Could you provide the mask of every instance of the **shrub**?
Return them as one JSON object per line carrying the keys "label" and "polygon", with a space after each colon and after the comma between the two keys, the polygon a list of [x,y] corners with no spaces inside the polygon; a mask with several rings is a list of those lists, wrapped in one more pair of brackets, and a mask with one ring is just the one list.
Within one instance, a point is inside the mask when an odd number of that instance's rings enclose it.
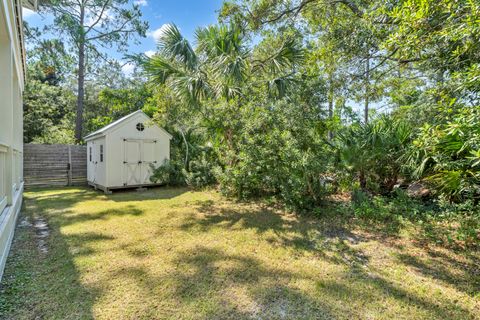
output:
{"label": "shrub", "polygon": [[429,182],[436,193],[445,196],[451,201],[459,202],[468,199],[474,199],[478,202],[480,194],[480,111],[476,108],[464,108],[447,123],[435,125],[426,125],[419,130],[420,131],[410,150],[410,158],[411,166],[414,167],[413,174],[416,178],[422,178]]}
{"label": "shrub", "polygon": [[307,120],[299,121],[299,114],[290,115],[289,112],[299,112],[291,106],[279,104],[273,109],[262,108],[255,113],[255,118],[250,121],[248,125],[238,138],[242,142],[237,145],[237,153],[225,153],[222,158],[224,166],[215,170],[216,176],[219,182],[221,191],[228,195],[243,199],[251,197],[275,197],[291,209],[299,211],[311,209],[322,202],[325,196],[334,190],[335,182],[329,172],[330,158],[326,150],[328,146],[322,139],[327,135],[323,127],[317,128],[311,123],[306,124]]}
{"label": "shrub", "polygon": [[173,186],[185,185],[185,177],[182,170],[183,166],[182,162],[170,160],[165,160],[163,164],[157,168],[152,167],[153,173],[150,178],[151,182]]}
{"label": "shrub", "polygon": [[376,196],[372,196],[357,189],[353,194],[350,211],[355,216],[363,219],[366,221],[372,221],[389,230],[397,232],[401,226],[405,226],[407,222],[413,223],[417,229],[417,236],[421,238],[441,244],[468,247],[478,247],[480,244],[480,208],[471,201],[467,201],[460,204],[451,203],[448,199],[442,197],[432,202],[425,202],[408,197],[403,190],[397,189],[392,197]]}
{"label": "shrub", "polygon": [[190,161],[190,171],[183,169],[183,176],[184,174],[186,184],[193,187],[204,187],[216,183],[215,177],[213,173],[213,164],[206,158],[205,154],[201,154],[203,155],[198,159]]}
{"label": "shrub", "polygon": [[367,124],[363,124],[357,123],[345,128],[337,137],[336,142],[340,157],[340,161],[351,181],[357,179],[360,187],[363,191],[367,191],[375,193],[386,194],[390,194],[401,176],[403,167],[403,157],[407,149],[412,137],[412,133],[411,129],[407,123],[403,121],[395,119],[389,116],[383,116]]}

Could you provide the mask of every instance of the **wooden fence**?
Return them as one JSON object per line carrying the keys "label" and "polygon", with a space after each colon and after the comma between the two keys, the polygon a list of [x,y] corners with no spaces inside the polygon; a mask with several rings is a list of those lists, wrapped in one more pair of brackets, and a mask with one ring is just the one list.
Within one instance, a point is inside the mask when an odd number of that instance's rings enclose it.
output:
{"label": "wooden fence", "polygon": [[70,145],[60,145],[24,144],[24,176],[25,186],[61,186],[86,184],[87,180],[87,155],[86,146]]}

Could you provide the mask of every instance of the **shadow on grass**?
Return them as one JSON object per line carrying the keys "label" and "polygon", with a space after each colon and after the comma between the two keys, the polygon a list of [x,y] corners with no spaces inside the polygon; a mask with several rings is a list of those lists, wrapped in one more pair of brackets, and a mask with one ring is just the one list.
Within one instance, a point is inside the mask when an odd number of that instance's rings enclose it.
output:
{"label": "shadow on grass", "polygon": [[[38,202],[37,205],[44,207],[59,207],[67,205],[73,205],[85,201],[103,201],[126,202],[134,201],[157,200],[166,200],[175,198],[189,191],[188,188],[161,187],[150,187],[143,191],[137,191],[134,189],[120,189],[113,192],[112,194],[106,195],[102,192],[89,187],[76,187],[54,188],[32,189],[27,192],[26,197]],[[49,193],[49,191],[55,192],[53,194]]]}
{"label": "shadow on grass", "polygon": [[[332,280],[311,277],[299,270],[292,272],[283,268],[265,267],[261,260],[244,254],[234,254],[199,245],[192,249],[182,252],[173,263],[178,266],[172,273],[160,276],[153,275],[148,269],[138,266],[125,268],[116,272],[111,276],[123,278],[127,281],[135,280],[138,287],[144,291],[143,296],[157,296],[160,290],[165,290],[163,284],[168,283],[166,289],[170,298],[183,306],[191,306],[195,318],[238,319],[264,318],[269,319],[314,319],[361,318],[362,310],[356,310],[350,305],[377,305],[382,308],[379,302],[391,299],[413,308],[425,311],[435,319],[452,318],[470,319],[474,317],[471,311],[457,305],[452,301],[439,301],[425,297],[421,297],[400,287],[395,283],[385,278],[367,273],[364,269],[347,264],[347,271],[343,277]],[[299,281],[308,281],[316,284],[316,289],[311,291],[302,290],[291,285]],[[244,292],[241,299],[238,295],[239,290]]]}
{"label": "shadow on grass", "polygon": [[105,195],[106,199],[117,202],[133,201],[154,200],[166,200],[175,198],[189,191],[190,189],[185,187],[183,188],[179,188],[160,186],[154,187],[147,187],[146,190],[140,191],[136,191],[136,189],[122,189],[114,190],[112,194],[108,195]]}
{"label": "shadow on grass", "polygon": [[72,187],[67,187],[61,189],[57,188],[33,189],[25,193],[25,198],[31,201],[30,205],[35,205],[44,208],[54,208],[58,207],[63,208],[66,206],[70,206],[83,201],[102,200],[102,195],[95,192],[85,187],[84,188]]}
{"label": "shadow on grass", "polygon": [[[271,231],[276,237],[266,238],[273,246],[292,247],[297,254],[303,251],[315,254],[325,260],[345,267],[355,274],[355,279],[386,294],[391,295],[396,299],[405,301],[439,316],[449,314],[449,310],[457,307],[454,302],[445,308],[432,301],[417,297],[402,289],[386,279],[369,275],[364,271],[369,264],[369,256],[354,246],[360,243],[372,240],[376,240],[386,244],[395,243],[400,228],[396,226],[393,233],[391,227],[384,229],[376,224],[366,223],[359,223],[358,219],[353,219],[353,224],[367,231],[367,234],[360,234],[349,231],[354,228],[350,217],[336,218],[328,216],[316,218],[300,216],[288,217],[266,207],[256,207],[246,208],[241,206],[235,210],[219,207],[210,201],[196,203],[198,210],[203,213],[202,217],[192,215],[186,218],[185,222],[181,227],[187,231],[193,229],[208,232],[214,228],[237,229],[250,229],[261,234]],[[461,260],[458,255],[454,257],[443,254],[439,251],[427,250],[428,257],[423,259],[410,255],[408,251],[396,248],[404,253],[399,255],[397,261],[405,266],[414,268],[423,275],[443,282],[454,288],[471,296],[478,295],[480,286],[480,262],[477,254],[464,253]],[[472,316],[468,310],[457,308],[467,318]],[[362,299],[363,291],[358,298]]]}
{"label": "shadow on grass", "polygon": [[[159,277],[152,276],[147,269],[140,267],[133,267],[121,270],[113,276],[127,279],[136,279],[138,285],[145,290],[145,295],[155,296],[164,283],[168,283],[169,297],[184,306],[191,306],[194,318],[221,319],[242,319],[261,318],[272,319],[285,318],[289,319],[304,318],[329,319],[335,318],[328,305],[315,300],[307,294],[288,286],[289,282],[302,276],[281,269],[265,268],[260,260],[243,254],[236,254],[226,253],[217,249],[201,246],[181,252],[173,263],[179,267],[173,273]],[[248,298],[240,302],[233,291],[243,287]]]}
{"label": "shadow on grass", "polygon": [[134,205],[128,205],[121,208],[114,208],[103,210],[99,212],[93,213],[73,213],[68,211],[61,215],[55,217],[55,220],[59,220],[57,223],[63,226],[93,221],[98,220],[105,220],[117,217],[128,216],[138,216],[144,213],[144,211],[135,207]]}
{"label": "shadow on grass", "polygon": [[459,261],[438,252],[428,251],[427,255],[422,257],[407,253],[402,253],[398,255],[398,260],[402,263],[411,267],[417,272],[429,278],[432,278],[448,284],[473,297],[480,294],[480,259],[476,256],[468,254],[462,257],[464,261]]}
{"label": "shadow on grass", "polygon": [[[52,226],[48,240],[48,253],[41,253],[36,244],[35,230],[31,225],[25,224],[17,226],[14,240],[0,287],[0,319],[94,319],[93,311],[93,305],[101,293],[98,289],[85,286],[80,281],[81,276],[74,263],[73,254],[91,254],[93,250],[89,248],[89,244],[101,241],[110,241],[114,239],[98,233],[88,233],[67,237],[59,232],[58,228]],[[20,220],[32,221],[33,210],[23,210]],[[42,216],[42,211],[40,210],[34,214]]]}
{"label": "shadow on grass", "polygon": [[[435,301],[434,297],[422,296],[381,275],[381,270],[372,269],[370,256],[356,246],[372,238],[353,231],[351,220],[335,217],[314,218],[282,214],[266,207],[241,205],[220,206],[209,200],[196,203],[193,209],[202,215],[186,215],[179,229],[187,233],[191,231],[209,232],[219,228],[227,230],[252,230],[273,247],[287,247],[292,255],[312,254],[338,266],[341,275],[333,279],[314,278],[300,267],[290,270],[278,262],[267,266],[259,255],[248,252],[239,252],[232,248],[219,249],[207,244],[201,244],[201,234],[196,247],[189,249],[177,249],[169,270],[161,270],[141,260],[153,254],[148,246],[136,246],[148,240],[143,237],[136,242],[118,243],[114,237],[99,233],[86,231],[71,235],[61,234],[60,228],[77,223],[85,223],[117,217],[142,215],[143,211],[130,203],[119,209],[104,210],[94,213],[74,213],[69,207],[80,201],[114,197],[81,190],[67,195],[50,198],[40,194],[26,199],[29,215],[36,211],[48,218],[51,229],[48,255],[42,256],[35,247],[34,231],[28,228],[18,232],[6,272],[6,282],[1,286],[0,311],[8,319],[56,318],[61,319],[92,319],[94,304],[104,298],[112,281],[120,279],[127,283],[135,282],[136,296],[141,297],[142,305],[131,306],[134,311],[140,310],[139,318],[166,318],[178,314],[179,310],[186,311],[185,318],[230,319],[258,318],[273,319],[306,319],[358,318],[366,314],[351,307],[350,303],[357,305],[380,305],[389,299],[398,304],[427,312],[436,318],[475,318],[474,314],[449,300]],[[112,254],[126,250],[134,259],[130,265],[108,271],[101,285],[89,286],[82,283],[82,277],[74,263],[74,256],[96,255],[100,242],[112,243]],[[443,266],[410,257],[406,254],[399,256],[399,262],[442,281],[464,292],[472,292],[472,280],[475,276],[475,261],[470,259],[464,273],[453,274],[448,271],[456,260],[445,257],[437,257],[449,265]],[[159,308],[157,297],[163,296],[175,302],[167,309]],[[295,284],[306,282],[314,284],[314,290],[301,290]],[[128,199],[132,194],[118,194],[119,199]],[[170,195],[186,192],[181,190]],[[80,200],[74,198],[76,193]]]}

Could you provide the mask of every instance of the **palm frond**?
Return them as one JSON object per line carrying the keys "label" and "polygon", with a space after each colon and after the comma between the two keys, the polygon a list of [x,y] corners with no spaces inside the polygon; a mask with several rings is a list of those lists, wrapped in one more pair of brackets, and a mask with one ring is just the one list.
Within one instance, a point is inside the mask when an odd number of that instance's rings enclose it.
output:
{"label": "palm frond", "polygon": [[172,24],[166,24],[162,26],[159,32],[157,43],[158,47],[160,53],[166,57],[176,59],[182,63],[190,69],[193,69],[196,65],[198,61],[197,57],[193,49],[188,41],[182,35],[176,25]]}
{"label": "palm frond", "polygon": [[287,91],[290,86],[295,80],[290,76],[282,76],[284,77],[279,77],[269,80],[267,84],[268,92],[271,97],[275,97],[280,98],[284,97],[287,93]]}
{"label": "palm frond", "polygon": [[212,91],[207,81],[199,74],[186,74],[183,76],[173,78],[169,85],[172,89],[177,98],[193,106],[198,106],[200,103],[200,101],[207,99],[210,95]]}
{"label": "palm frond", "polygon": [[149,77],[151,82],[155,83],[164,84],[168,79],[174,75],[177,76],[184,76],[184,72],[170,60],[160,55],[156,55],[151,58],[145,59],[141,64],[145,72]]}
{"label": "palm frond", "polygon": [[285,70],[292,69],[299,63],[301,62],[304,57],[304,53],[303,50],[299,49],[295,42],[293,40],[284,42],[281,47],[272,54],[266,58],[261,60],[254,60],[253,68],[256,70],[267,70],[273,74],[281,72],[285,72]]}
{"label": "palm frond", "polygon": [[203,28],[196,29],[196,33],[197,53],[206,55],[209,59],[224,55],[236,55],[245,53],[246,49],[243,45],[243,32],[241,28],[234,24],[228,25],[213,25]]}

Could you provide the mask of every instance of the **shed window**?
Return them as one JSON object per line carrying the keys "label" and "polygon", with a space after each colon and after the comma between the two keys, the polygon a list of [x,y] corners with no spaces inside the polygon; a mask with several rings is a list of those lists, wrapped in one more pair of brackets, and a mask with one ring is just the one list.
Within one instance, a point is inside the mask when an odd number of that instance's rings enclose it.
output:
{"label": "shed window", "polygon": [[138,131],[143,131],[145,128],[143,123],[137,123],[136,128]]}
{"label": "shed window", "polygon": [[89,147],[89,161],[92,162],[92,147]]}
{"label": "shed window", "polygon": [[100,145],[100,162],[103,162],[103,145]]}

